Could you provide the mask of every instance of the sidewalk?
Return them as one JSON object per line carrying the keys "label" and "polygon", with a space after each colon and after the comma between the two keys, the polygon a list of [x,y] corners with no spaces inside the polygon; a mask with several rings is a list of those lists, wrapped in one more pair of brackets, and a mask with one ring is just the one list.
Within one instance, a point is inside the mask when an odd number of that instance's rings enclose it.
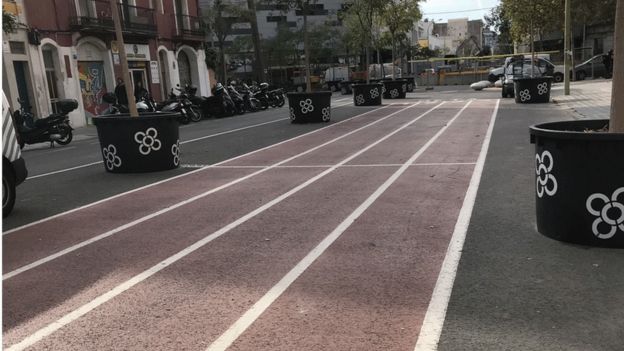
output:
{"label": "sidewalk", "polygon": [[529,141],[529,125],[566,120],[573,118],[605,118],[608,107],[606,93],[612,81],[574,83],[571,96],[561,99],[564,91],[554,93],[559,104],[516,104],[510,99],[502,100],[477,196],[438,347],[439,351],[473,350],[484,351],[514,350],[549,351],[623,351],[624,329],[624,276],[621,269],[624,264],[624,250],[575,245],[561,242],[546,237],[537,232],[535,216],[535,148]]}
{"label": "sidewalk", "polygon": [[571,109],[574,113],[574,117],[578,119],[608,119],[610,115],[612,80],[599,79],[590,81],[571,82],[570,95],[564,95],[564,87],[563,83],[557,84],[552,88],[551,93],[552,100],[557,104],[565,108]]}

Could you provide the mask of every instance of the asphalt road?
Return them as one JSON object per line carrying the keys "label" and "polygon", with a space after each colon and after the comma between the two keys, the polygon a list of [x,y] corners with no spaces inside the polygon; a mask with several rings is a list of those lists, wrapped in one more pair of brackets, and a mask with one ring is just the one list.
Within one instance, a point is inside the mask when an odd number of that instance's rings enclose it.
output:
{"label": "asphalt road", "polygon": [[553,104],[535,106],[517,105],[508,99],[499,100],[500,90],[470,91],[460,86],[408,94],[408,99],[389,101],[377,108],[355,108],[341,96],[334,96],[331,124],[291,125],[284,109],[182,126],[182,168],[167,172],[125,175],[104,172],[94,129],[85,129],[77,141],[64,148],[35,147],[24,152],[31,176],[19,189],[15,213],[3,222],[3,344],[6,349],[59,350],[433,350],[601,350],[621,350],[624,282],[619,269],[624,262],[621,251],[581,247],[553,241],[536,233],[534,219],[534,151],[529,143],[528,126],[540,122],[570,118],[570,113]]}

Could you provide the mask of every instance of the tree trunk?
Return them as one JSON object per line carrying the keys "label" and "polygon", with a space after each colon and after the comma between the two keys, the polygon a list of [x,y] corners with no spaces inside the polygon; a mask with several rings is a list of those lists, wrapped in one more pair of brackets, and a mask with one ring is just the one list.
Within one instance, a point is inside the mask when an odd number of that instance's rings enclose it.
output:
{"label": "tree trunk", "polygon": [[365,53],[366,53],[365,66],[365,71],[367,84],[370,84],[369,70],[368,68],[370,64],[369,51],[369,46],[366,46]]}
{"label": "tree trunk", "polygon": [[250,12],[250,18],[249,18],[252,31],[252,39],[254,48],[255,60],[256,77],[260,83],[266,81],[264,70],[264,65],[262,60],[261,45],[260,36],[257,23],[256,12],[256,6],[254,0],[247,0],[248,8]]}
{"label": "tree trunk", "polygon": [[219,44],[220,53],[221,69],[221,80],[222,84],[226,84],[227,82],[227,65],[225,59],[224,42],[220,41]]}
{"label": "tree trunk", "polygon": [[305,63],[306,81],[306,92],[312,92],[310,75],[309,44],[307,22],[307,14],[308,8],[306,3],[303,10],[303,14],[304,46]]}
{"label": "tree trunk", "polygon": [[618,1],[617,4],[615,19],[614,48],[613,72],[612,89],[611,112],[610,125],[610,132],[624,133],[624,99],[621,98],[624,96],[624,1]]}
{"label": "tree trunk", "polygon": [[129,111],[131,117],[139,117],[134,94],[134,87],[128,80],[130,76],[129,73],[129,68],[126,55],[119,12],[116,0],[110,0],[110,3],[113,19],[116,34],[116,38],[119,50],[120,61],[122,68],[122,77],[121,77],[125,84]]}
{"label": "tree trunk", "polygon": [[392,80],[395,80],[395,53],[396,49],[395,38],[394,34],[391,35],[392,43]]}

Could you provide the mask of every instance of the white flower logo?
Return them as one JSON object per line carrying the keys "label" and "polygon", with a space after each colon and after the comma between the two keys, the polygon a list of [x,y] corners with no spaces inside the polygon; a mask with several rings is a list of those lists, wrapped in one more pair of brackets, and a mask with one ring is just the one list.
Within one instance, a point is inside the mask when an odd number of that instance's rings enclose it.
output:
{"label": "white flower logo", "polygon": [[[592,228],[593,234],[600,239],[609,239],[614,236],[619,228],[624,233],[624,197],[618,201],[618,197],[622,194],[624,194],[624,186],[614,191],[614,192],[610,198],[605,195],[600,193],[596,193],[589,196],[586,202],[586,207],[589,213],[597,217],[593,223]],[[602,204],[602,208],[596,209],[593,206],[593,202],[596,200],[601,200]],[[603,230],[605,227],[610,226],[610,230],[605,233],[598,227],[602,225]]]}
{"label": "white flower logo", "polygon": [[140,153],[144,155],[148,155],[152,150],[156,151],[160,150],[161,146],[161,142],[157,138],[157,130],[151,127],[146,130],[145,134],[142,132],[137,132],[134,137],[135,141],[139,144],[139,149]]}
{"label": "white flower logo", "polygon": [[538,93],[539,95],[543,95],[547,93],[548,93],[548,86],[547,82],[542,82],[544,83],[538,84],[537,89],[538,87]]}
{"label": "white flower logo", "polygon": [[330,120],[330,108],[328,107],[326,107],[322,109],[322,121],[326,122]]}
{"label": "white flower logo", "polygon": [[295,120],[296,118],[295,111],[293,107],[290,107],[290,118],[291,120]]}
{"label": "white flower logo", "polygon": [[174,165],[177,166],[179,165],[180,145],[179,140],[177,140],[176,144],[173,144],[171,148],[171,153],[172,151]]}
{"label": "white flower logo", "polygon": [[361,105],[365,103],[365,99],[363,95],[361,94],[360,94],[356,96],[356,103],[357,105]]}
{"label": "white flower logo", "polygon": [[372,99],[376,99],[380,94],[378,88],[374,88],[370,90],[370,95]]}
{"label": "white flower logo", "polygon": [[531,97],[529,89],[526,89],[519,92],[520,99],[522,102],[527,101],[531,99]]}
{"label": "white flower logo", "polygon": [[[545,192],[548,196],[553,196],[557,191],[558,186],[556,178],[550,173],[554,165],[554,161],[552,156],[549,151],[543,151],[541,155],[536,154],[536,173],[537,177],[536,184],[537,194],[539,198],[542,198]],[[552,185],[549,187],[548,185]]]}
{"label": "white flower logo", "polygon": [[116,148],[114,145],[110,144],[107,148],[103,148],[103,156],[105,160],[107,169],[112,170],[116,167],[120,167],[122,163],[122,160],[116,154]]}
{"label": "white flower logo", "polygon": [[399,96],[399,92],[398,89],[392,89],[390,92],[391,99],[392,98],[396,98]]}
{"label": "white flower logo", "polygon": [[312,105],[312,101],[311,99],[308,99],[300,101],[301,112],[304,114],[314,111],[314,106]]}

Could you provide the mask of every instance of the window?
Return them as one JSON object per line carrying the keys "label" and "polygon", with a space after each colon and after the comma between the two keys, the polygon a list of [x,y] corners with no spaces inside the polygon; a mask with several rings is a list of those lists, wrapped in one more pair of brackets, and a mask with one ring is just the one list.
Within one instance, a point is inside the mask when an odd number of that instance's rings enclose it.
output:
{"label": "window", "polygon": [[54,62],[53,51],[48,49],[42,51],[44,62],[45,71],[48,90],[51,99],[56,99],[60,97],[58,93],[57,80],[56,71]]}

